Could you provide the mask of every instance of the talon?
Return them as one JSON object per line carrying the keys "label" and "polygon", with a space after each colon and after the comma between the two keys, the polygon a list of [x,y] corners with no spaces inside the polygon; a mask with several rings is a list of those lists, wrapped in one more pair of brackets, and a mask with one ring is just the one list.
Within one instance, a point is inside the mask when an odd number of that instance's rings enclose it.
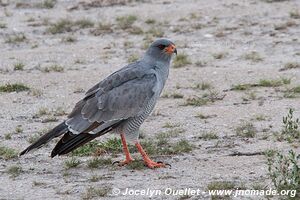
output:
{"label": "talon", "polygon": [[163,161],[157,161],[157,163],[164,164],[165,166],[169,166],[171,168],[172,167],[171,164],[162,162]]}
{"label": "talon", "polygon": [[119,164],[121,162],[119,161],[114,161],[112,164],[112,165]]}
{"label": "talon", "polygon": [[155,168],[159,168],[168,166],[172,167],[171,166],[170,164],[166,164],[162,162],[156,162],[152,161],[143,149],[139,142],[138,142],[135,144],[138,149],[138,150],[141,154],[146,165],[148,167],[152,169]]}
{"label": "talon", "polygon": [[118,166],[124,166],[132,162],[133,161],[135,160],[133,159],[127,159],[123,161],[117,161],[113,162],[113,164],[111,165],[118,164]]}
{"label": "talon", "polygon": [[162,168],[163,166],[163,168],[167,166],[163,163],[160,163],[152,161],[148,162],[146,162],[146,165],[150,168],[152,169],[157,168]]}

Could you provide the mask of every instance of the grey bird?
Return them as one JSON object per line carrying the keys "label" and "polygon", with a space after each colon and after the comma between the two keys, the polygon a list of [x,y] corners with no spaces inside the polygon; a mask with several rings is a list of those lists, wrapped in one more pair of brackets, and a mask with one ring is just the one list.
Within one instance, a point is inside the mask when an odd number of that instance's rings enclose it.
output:
{"label": "grey bird", "polygon": [[152,43],[142,58],[137,61],[127,65],[119,70],[110,75],[87,91],[84,98],[77,103],[67,119],[48,132],[20,153],[21,156],[33,149],[38,148],[45,144],[54,138],[63,135],[52,151],[50,157],[66,154],[92,140],[109,132],[113,131],[120,134],[124,152],[126,157],[125,161],[119,162],[119,165],[125,165],[133,161],[127,146],[126,140],[133,142],[141,154],[146,165],[150,168],[166,167],[166,164],[159,162],[155,162],[150,159],[139,142],[139,128],[144,121],[151,113],[163,89],[168,76],[171,59],[173,54],[177,54],[177,50],[173,42],[167,39],[159,39]]}

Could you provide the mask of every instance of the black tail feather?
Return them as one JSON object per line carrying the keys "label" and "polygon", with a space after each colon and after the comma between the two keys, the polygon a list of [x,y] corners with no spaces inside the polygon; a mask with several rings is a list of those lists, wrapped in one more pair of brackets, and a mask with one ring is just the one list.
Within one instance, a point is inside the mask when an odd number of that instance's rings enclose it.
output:
{"label": "black tail feather", "polygon": [[112,130],[122,122],[123,121],[120,121],[110,126],[95,134],[86,133],[82,133],[74,135],[75,134],[70,133],[66,133],[56,145],[52,152],[51,153],[51,157],[55,157],[57,155],[61,155],[66,154],[79,147],[94,139],[99,136],[103,135]]}
{"label": "black tail feather", "polygon": [[63,134],[67,132],[68,131],[68,127],[65,124],[65,122],[62,122],[62,123],[58,125],[50,131],[42,136],[37,141],[32,144],[19,154],[20,156],[25,154],[33,149],[38,148],[39,148],[44,144],[45,144],[50,141],[50,140]]}
{"label": "black tail feather", "polygon": [[61,155],[66,154],[77,148],[94,139],[99,136],[103,135],[111,130],[112,129],[110,129],[106,131],[102,131],[96,134],[82,133],[81,133],[77,135],[70,135],[69,133],[65,134],[63,138],[59,141],[51,153],[51,157],[55,157],[57,155]]}

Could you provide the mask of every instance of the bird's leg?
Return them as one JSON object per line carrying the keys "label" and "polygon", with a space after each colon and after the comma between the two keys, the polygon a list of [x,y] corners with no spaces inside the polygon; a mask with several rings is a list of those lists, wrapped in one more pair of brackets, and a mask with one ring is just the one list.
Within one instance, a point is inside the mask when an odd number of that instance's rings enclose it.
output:
{"label": "bird's leg", "polygon": [[135,144],[138,150],[141,154],[146,165],[150,168],[155,168],[166,167],[166,164],[152,161],[144,150],[139,142],[135,142],[137,143]]}
{"label": "bird's leg", "polygon": [[124,154],[125,152],[125,156],[126,156],[124,161],[116,162],[113,163],[118,163],[118,165],[123,166],[123,165],[127,165],[128,164],[134,160],[131,156],[126,142],[125,136],[122,132],[121,134],[121,138]]}

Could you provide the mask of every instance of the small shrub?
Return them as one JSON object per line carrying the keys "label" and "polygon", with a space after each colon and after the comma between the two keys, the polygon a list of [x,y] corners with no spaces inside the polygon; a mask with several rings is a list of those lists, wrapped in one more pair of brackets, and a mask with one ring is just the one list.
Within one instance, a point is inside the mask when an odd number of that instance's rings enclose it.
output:
{"label": "small shrub", "polygon": [[133,24],[137,19],[137,17],[133,15],[128,15],[126,16],[118,17],[117,20],[118,24],[121,29],[126,29],[131,28]]}
{"label": "small shrub", "polygon": [[258,81],[260,82],[256,85],[254,86],[263,87],[278,87],[284,85],[290,84],[291,80],[291,79],[286,78],[283,78],[279,79],[273,79],[267,80],[269,79],[262,79]]}
{"label": "small shrub", "polygon": [[96,189],[92,187],[89,187],[85,193],[83,194],[82,198],[83,200],[87,200],[95,198],[106,197],[111,190],[110,188],[98,188]]}
{"label": "small shrub", "polygon": [[221,100],[226,96],[224,95],[219,95],[219,93],[215,91],[209,91],[209,92],[202,95],[202,97],[193,97],[186,99],[185,105],[184,103],[183,106],[202,106],[207,104],[210,103]]}
{"label": "small shrub", "polygon": [[147,24],[155,24],[156,22],[156,20],[154,19],[149,19],[151,18],[148,19],[144,22]]}
{"label": "small shrub", "polygon": [[133,54],[129,56],[127,61],[130,63],[137,61],[139,58],[140,57],[136,54]]}
{"label": "small shrub", "polygon": [[15,44],[23,42],[25,42],[27,38],[26,37],[23,33],[19,33],[21,34],[13,34],[6,38],[5,42],[8,43]]}
{"label": "small shrub", "polygon": [[7,140],[8,140],[12,139],[12,134],[10,133],[8,133],[4,135],[4,139]]}
{"label": "small shrub", "polygon": [[164,33],[162,29],[154,28],[152,28],[148,30],[147,33],[148,34],[152,37],[159,38],[159,37],[163,37],[164,35]]}
{"label": "small shrub", "polygon": [[72,24],[75,26],[77,26],[81,29],[88,28],[90,28],[94,26],[94,22],[90,21],[92,20],[86,19],[81,19],[76,21]]}
{"label": "small shrub", "polygon": [[5,23],[1,22],[0,23],[0,29],[4,29],[8,27],[7,26]]}
{"label": "small shrub", "polygon": [[298,19],[300,19],[300,12],[297,10],[291,10],[293,11],[289,11],[291,12],[289,13],[291,18]]}
{"label": "small shrub", "polygon": [[69,160],[65,161],[65,168],[68,169],[77,167],[77,166],[82,162],[74,157],[73,157]]}
{"label": "small shrub", "polygon": [[20,175],[22,171],[22,170],[21,166],[13,165],[14,166],[10,166],[7,170],[7,173],[11,175],[11,177],[15,178],[16,177]]}
{"label": "small shrub", "polygon": [[251,138],[255,137],[257,132],[257,131],[253,124],[249,122],[246,122],[236,128],[235,130],[237,135],[242,137]]}
{"label": "small shrub", "polygon": [[40,71],[47,73],[52,72],[63,72],[64,70],[64,68],[62,66],[55,64],[53,65],[52,65],[48,67],[40,68]]}
{"label": "small shrub", "polygon": [[14,92],[18,92],[27,91],[31,89],[27,86],[21,83],[17,83],[11,84],[7,83],[9,84],[1,85],[0,86],[0,92],[8,92],[6,93]]}
{"label": "small shrub", "polygon": [[68,37],[63,37],[62,40],[62,42],[68,43],[72,43],[77,41],[77,39],[75,37],[71,36],[66,36]]}
{"label": "small shrub", "polygon": [[16,71],[20,71],[24,70],[24,66],[25,66],[23,63],[19,62],[17,63],[15,63],[14,66],[14,70]]}
{"label": "small shrub", "polygon": [[186,54],[178,54],[175,58],[173,63],[173,67],[176,68],[184,67],[185,66],[191,64],[191,62]]}
{"label": "small shrub", "polygon": [[108,23],[107,23],[102,22],[98,24],[95,29],[94,29],[90,31],[94,36],[98,36],[102,34],[108,33],[112,33],[113,31],[112,24]]}
{"label": "small shrub", "polygon": [[46,9],[50,9],[54,7],[56,3],[56,0],[44,0],[43,2],[38,5],[38,7],[45,8]]}
{"label": "small shrub", "polygon": [[285,64],[283,68],[280,69],[280,71],[285,71],[286,70],[300,68],[300,63],[298,62],[289,62]]}
{"label": "small shrub", "polygon": [[13,149],[8,147],[0,146],[0,158],[7,160],[12,159],[17,157],[17,152]]}
{"label": "small shrub", "polygon": [[197,97],[194,97],[186,99],[186,101],[184,105],[185,106],[201,106],[205,105],[209,103],[209,100],[206,98]]}
{"label": "small shrub", "polygon": [[143,29],[137,26],[132,26],[129,30],[128,28],[128,32],[132,34],[138,35],[143,34],[144,30],[143,32]]}
{"label": "small shrub", "polygon": [[67,32],[71,32],[72,30],[73,22],[71,20],[65,19],[61,19],[55,23],[51,24],[49,28],[46,31],[52,34],[55,34]]}
{"label": "small shrub", "polygon": [[204,133],[199,137],[204,140],[209,140],[218,139],[218,135],[214,132],[205,132],[207,133]]}
{"label": "small shrub", "polygon": [[300,137],[300,128],[299,130],[300,123],[299,118],[294,118],[293,112],[294,113],[293,109],[289,109],[287,116],[283,117],[283,127],[281,133],[282,138],[290,142],[291,142],[295,139],[299,139]]}
{"label": "small shrub", "polygon": [[144,162],[136,160],[135,160],[131,162],[127,165],[126,164],[126,168],[130,169],[131,170],[139,170],[146,169]]}
{"label": "small shrub", "polygon": [[215,53],[211,55],[216,59],[222,59],[226,57],[227,53],[225,52],[217,52],[219,53]]}
{"label": "small shrub", "polygon": [[112,164],[112,160],[111,159],[97,158],[93,158],[93,159],[88,161],[88,167],[91,168],[97,168],[101,166],[110,165]]}
{"label": "small shrub", "polygon": [[233,85],[231,89],[231,90],[242,91],[250,89],[252,87],[251,84],[236,84],[238,85]]}
{"label": "small shrub", "polygon": [[[278,191],[286,190],[290,190],[300,191],[300,168],[298,164],[300,160],[300,155],[296,155],[296,153],[292,150],[290,150],[287,155],[284,155],[280,153],[276,153],[275,155],[268,156],[267,159],[268,169],[269,175],[275,187]],[[294,199],[296,199],[300,197],[299,193],[297,194],[295,193]],[[289,196],[292,197],[294,196]]]}
{"label": "small shrub", "polygon": [[264,61],[263,60],[263,59],[258,52],[252,51],[252,52],[245,54],[244,57],[246,60],[250,60],[254,62]]}
{"label": "small shrub", "polygon": [[197,89],[205,90],[213,88],[211,87],[213,86],[209,83],[203,82],[198,84],[194,87]]}

